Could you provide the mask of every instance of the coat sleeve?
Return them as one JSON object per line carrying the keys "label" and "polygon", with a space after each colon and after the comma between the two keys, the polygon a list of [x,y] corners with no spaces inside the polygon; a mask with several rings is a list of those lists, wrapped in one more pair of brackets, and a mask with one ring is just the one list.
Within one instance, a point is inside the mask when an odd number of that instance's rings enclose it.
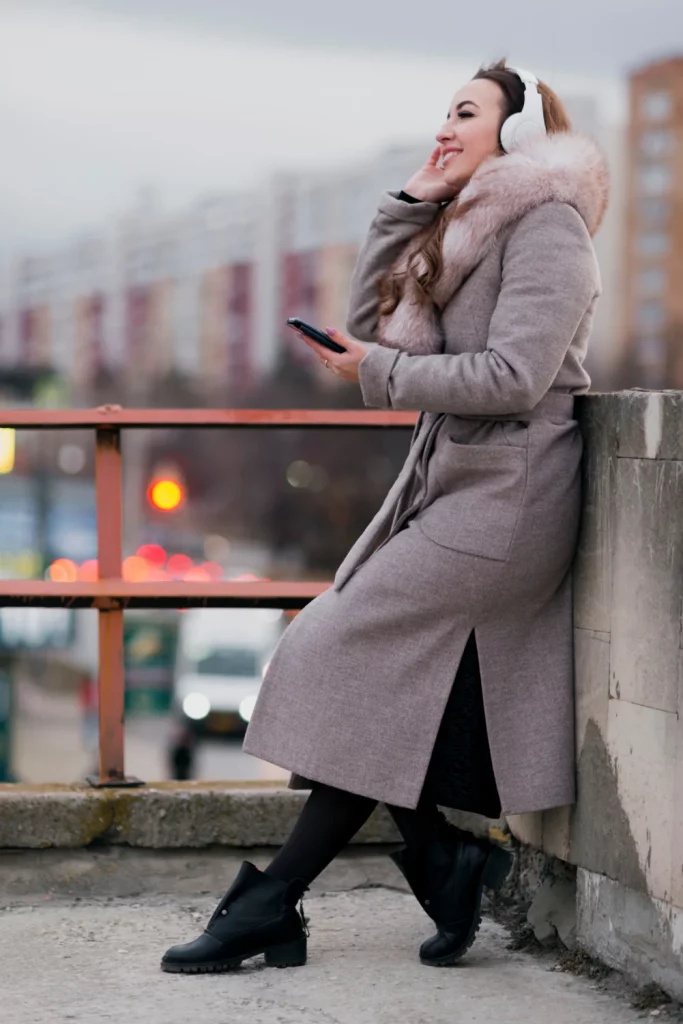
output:
{"label": "coat sleeve", "polygon": [[439,203],[421,202],[410,203],[399,199],[397,192],[387,192],[383,196],[359,254],[351,281],[347,326],[349,333],[355,338],[366,341],[376,341],[378,321],[378,288],[381,277],[396,260],[409,240],[433,221],[440,208]]}
{"label": "coat sleeve", "polygon": [[568,204],[548,203],[538,207],[519,221],[508,237],[503,254],[501,291],[490,323],[486,349],[478,353],[413,355],[377,345],[372,347],[359,364],[359,378],[365,404],[372,407],[472,415],[488,415],[529,412],[551,387],[581,322],[600,290],[599,274],[590,237],[581,216]]}

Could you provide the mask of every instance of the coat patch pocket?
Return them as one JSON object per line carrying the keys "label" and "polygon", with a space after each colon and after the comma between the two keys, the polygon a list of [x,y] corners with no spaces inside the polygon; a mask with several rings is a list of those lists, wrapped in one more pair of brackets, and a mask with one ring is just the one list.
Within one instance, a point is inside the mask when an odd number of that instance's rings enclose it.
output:
{"label": "coat patch pocket", "polygon": [[510,445],[464,444],[449,441],[438,447],[430,460],[429,471],[434,473],[441,492],[419,518],[422,531],[428,538],[445,547],[486,558],[505,560],[508,555],[524,499],[527,476],[527,449]]}

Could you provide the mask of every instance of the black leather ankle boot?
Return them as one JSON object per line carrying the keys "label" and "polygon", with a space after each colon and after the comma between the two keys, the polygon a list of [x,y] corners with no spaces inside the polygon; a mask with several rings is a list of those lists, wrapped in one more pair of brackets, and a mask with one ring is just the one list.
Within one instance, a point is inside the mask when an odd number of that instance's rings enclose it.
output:
{"label": "black leather ankle boot", "polygon": [[424,910],[437,926],[437,934],[423,943],[420,949],[420,959],[423,964],[434,966],[446,966],[454,963],[462,957],[474,942],[481,919],[480,911],[483,888],[499,889],[512,868],[513,855],[499,846],[449,825],[440,837],[421,846],[405,847],[391,855]]}
{"label": "black leather ankle boot", "polygon": [[307,962],[307,932],[302,910],[297,910],[296,905],[307,888],[305,882],[298,880],[286,883],[261,872],[253,864],[245,861],[232,885],[218,905],[202,935],[191,942],[169,948],[161,962],[161,968],[166,972],[197,973],[219,972],[238,966],[246,959],[265,953],[266,965],[274,967],[302,966]]}

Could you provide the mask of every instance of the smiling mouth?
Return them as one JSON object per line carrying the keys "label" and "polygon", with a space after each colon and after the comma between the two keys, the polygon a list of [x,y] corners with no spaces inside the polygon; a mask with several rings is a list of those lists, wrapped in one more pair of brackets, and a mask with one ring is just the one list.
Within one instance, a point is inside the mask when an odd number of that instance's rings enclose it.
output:
{"label": "smiling mouth", "polygon": [[462,150],[450,150],[443,155],[442,160],[442,166],[445,166],[448,161],[452,158],[461,155]]}

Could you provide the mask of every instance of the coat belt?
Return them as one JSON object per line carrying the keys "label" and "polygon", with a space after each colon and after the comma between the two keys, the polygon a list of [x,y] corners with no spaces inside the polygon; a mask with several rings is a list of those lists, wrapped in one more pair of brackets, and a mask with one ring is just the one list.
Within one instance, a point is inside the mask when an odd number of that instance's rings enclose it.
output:
{"label": "coat belt", "polygon": [[574,397],[571,393],[555,392],[547,392],[539,402],[532,410],[521,413],[493,414],[484,415],[478,414],[467,415],[455,414],[457,418],[467,420],[497,421],[502,420],[526,421],[558,418],[564,420],[573,419]]}

